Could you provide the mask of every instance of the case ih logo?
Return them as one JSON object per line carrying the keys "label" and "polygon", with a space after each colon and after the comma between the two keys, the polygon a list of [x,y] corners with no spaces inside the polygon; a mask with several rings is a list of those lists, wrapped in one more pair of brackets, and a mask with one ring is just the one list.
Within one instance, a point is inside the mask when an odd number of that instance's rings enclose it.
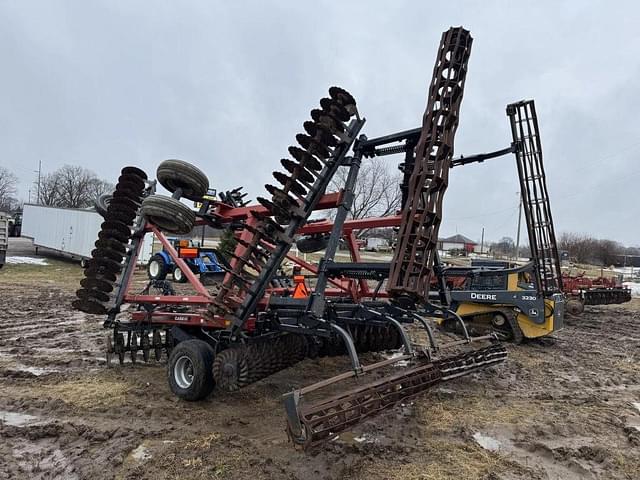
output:
{"label": "case ih logo", "polygon": [[497,300],[497,295],[493,294],[489,294],[471,293],[471,299],[486,300]]}

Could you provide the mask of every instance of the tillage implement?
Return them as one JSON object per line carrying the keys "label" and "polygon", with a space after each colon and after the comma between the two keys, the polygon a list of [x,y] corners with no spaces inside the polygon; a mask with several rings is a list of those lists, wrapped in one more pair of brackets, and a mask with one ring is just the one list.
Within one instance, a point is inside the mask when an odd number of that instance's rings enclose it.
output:
{"label": "tillage implement", "polygon": [[[453,27],[442,35],[421,128],[369,140],[362,132],[365,123],[350,92],[335,86],[311,113],[288,156],[280,160],[282,169],[273,173],[274,183],[266,185],[266,194],[249,204],[240,188],[211,195],[207,176],[199,168],[177,159],[161,162],[153,181],[136,167],[125,167],[105,212],[105,219],[74,306],[84,312],[107,316],[103,326],[111,330],[107,343],[108,361],[156,357],[158,361],[166,350],[169,385],[174,393],[185,400],[200,400],[216,389],[232,392],[307,358],[348,355],[352,370],[283,395],[290,440],[305,448],[320,444],[368,418],[420,394],[432,386],[502,362],[507,356],[494,331],[473,337],[451,303],[430,301],[431,282],[443,283],[437,252],[437,239],[453,153],[472,42],[469,31]],[[404,153],[401,212],[382,218],[348,219],[361,164],[374,155]],[[203,283],[166,235],[188,236],[204,226],[233,232],[233,245],[219,266],[225,273]],[[187,279],[182,286],[165,278],[152,278],[143,285],[133,277],[143,237],[153,233],[173,266]],[[354,233],[364,228],[397,228],[398,241],[391,263],[362,262]],[[555,278],[555,265],[548,261],[549,240],[544,215],[531,220],[540,227],[539,258],[534,259],[540,285],[551,285]],[[289,283],[282,281],[284,264],[291,263],[309,274],[310,286],[294,293]],[[457,335],[443,343],[432,327],[434,318],[456,324]],[[348,172],[339,192],[326,192],[341,167]],[[319,250],[311,263],[290,252],[296,242],[301,252]],[[335,261],[339,243],[345,243],[351,255],[351,262]],[[379,359],[365,366],[361,361],[362,353],[392,351],[392,355],[366,357]],[[309,218],[315,211],[334,209],[332,220]],[[156,193],[157,182],[172,194],[167,196]],[[315,398],[325,388],[332,390],[330,398]],[[181,200],[195,201],[195,210]],[[544,208],[543,197],[534,200]],[[355,384],[347,389],[341,388],[346,382]],[[439,298],[447,292],[438,287]]]}

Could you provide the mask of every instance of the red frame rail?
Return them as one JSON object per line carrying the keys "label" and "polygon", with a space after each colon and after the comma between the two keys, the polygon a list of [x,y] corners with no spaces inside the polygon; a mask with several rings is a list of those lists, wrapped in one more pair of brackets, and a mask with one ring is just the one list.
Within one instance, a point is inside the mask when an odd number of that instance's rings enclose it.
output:
{"label": "red frame rail", "polygon": [[[207,307],[213,303],[213,296],[190,269],[164,234],[154,225],[147,223],[144,229],[144,234],[153,233],[170,257],[183,272],[187,281],[197,294],[155,295],[130,294],[134,270],[123,281],[125,288],[124,303],[158,305],[187,305],[195,308],[188,312],[176,312],[160,310],[149,311],[139,310],[132,313],[133,321],[186,325],[210,328],[227,328],[231,322],[223,317],[210,312]],[[342,232],[353,262],[360,262],[361,258],[354,231],[373,228],[393,227],[399,225],[401,216],[379,217],[345,221]],[[224,224],[243,219],[250,225],[257,220],[250,212],[269,213],[261,204],[235,208],[217,201],[213,206],[212,215]],[[326,290],[326,296],[349,296],[355,301],[372,296],[372,291],[365,279],[330,279],[329,283],[334,287]],[[308,223],[298,231],[301,235],[328,233],[333,229],[333,224],[328,218],[320,221]],[[333,192],[323,196],[315,210],[324,210],[336,207],[341,201],[343,192]],[[286,258],[312,274],[318,274],[317,266],[296,255],[289,253]],[[289,288],[268,288],[259,306],[262,309],[266,308],[270,294],[284,294]],[[245,228],[241,234],[240,239],[249,240],[251,233]],[[255,317],[247,321],[247,329],[252,330],[255,325]],[[141,241],[138,250],[134,254],[131,261],[136,262],[140,252]],[[196,226],[207,225],[207,220],[197,219]],[[380,298],[387,298],[387,292],[383,290],[376,295]],[[230,261],[232,268],[236,259]]]}

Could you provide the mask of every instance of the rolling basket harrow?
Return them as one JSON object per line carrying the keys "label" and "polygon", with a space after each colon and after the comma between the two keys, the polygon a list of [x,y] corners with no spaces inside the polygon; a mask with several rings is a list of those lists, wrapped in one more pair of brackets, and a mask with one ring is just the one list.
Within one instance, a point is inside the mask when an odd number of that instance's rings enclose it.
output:
{"label": "rolling basket harrow", "polygon": [[[144,360],[160,359],[166,349],[170,387],[177,396],[189,400],[203,399],[215,388],[232,392],[307,358],[347,354],[353,370],[284,395],[288,434],[294,443],[306,447],[316,445],[360,422],[424,391],[434,385],[504,361],[507,352],[493,335],[470,337],[461,319],[446,309],[431,308],[428,291],[437,258],[436,245],[472,40],[468,31],[454,27],[442,35],[422,127],[409,135],[404,132],[370,140],[360,133],[365,123],[351,94],[338,87],[331,87],[296,138],[298,145],[289,147],[290,157],[280,160],[284,171],[273,172],[276,185],[266,185],[268,196],[258,197],[256,205],[247,203],[240,189],[222,193],[219,200],[210,197],[208,177],[195,166],[175,159],[160,163],[156,178],[173,196],[156,194],[156,183],[135,167],[124,168],[106,212],[96,247],[73,306],[87,313],[107,316],[103,326],[112,330],[107,342],[108,360],[115,354],[122,363],[128,354],[133,362],[141,351]],[[390,217],[347,220],[361,163],[373,155],[405,152],[402,211]],[[207,287],[187,266],[165,234],[185,235],[202,225],[233,230],[237,242],[221,282]],[[170,281],[150,281],[141,292],[134,292],[133,274],[144,235],[154,234],[193,289],[193,293],[176,293]],[[362,262],[353,231],[377,227],[397,227],[399,241],[391,265]],[[286,259],[316,276],[309,296],[293,297],[291,289],[274,280]],[[442,345],[437,342],[427,317],[447,316],[460,323],[463,338]],[[321,260],[314,265],[289,252],[297,238],[326,238]],[[357,380],[356,387],[316,402],[306,402],[306,395],[350,378]],[[359,353],[401,350],[397,356],[368,365],[361,365]],[[342,191],[325,193],[339,168],[349,169]],[[406,328],[410,323],[425,331],[428,342],[422,346],[412,341]],[[446,347],[464,347],[476,342],[485,342],[489,345],[442,357]],[[341,238],[348,245],[352,262],[334,261]],[[335,208],[334,220],[309,221],[312,212]],[[391,375],[366,382],[373,372],[401,363]],[[197,212],[179,200],[200,202]]]}

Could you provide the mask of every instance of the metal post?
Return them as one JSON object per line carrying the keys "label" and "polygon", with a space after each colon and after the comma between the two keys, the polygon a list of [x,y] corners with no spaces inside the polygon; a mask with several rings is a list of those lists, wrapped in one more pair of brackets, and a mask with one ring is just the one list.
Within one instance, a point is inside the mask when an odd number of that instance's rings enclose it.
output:
{"label": "metal post", "polygon": [[484,252],[484,237],[485,229],[483,226],[482,228],[481,243],[480,254],[483,254]]}

